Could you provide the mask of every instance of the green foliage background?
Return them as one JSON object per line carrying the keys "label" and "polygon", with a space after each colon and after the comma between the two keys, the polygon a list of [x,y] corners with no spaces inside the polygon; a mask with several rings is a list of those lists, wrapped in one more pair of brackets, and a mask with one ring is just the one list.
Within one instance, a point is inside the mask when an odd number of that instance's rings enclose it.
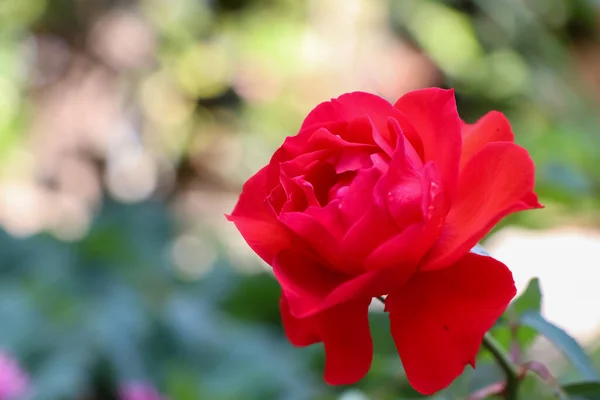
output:
{"label": "green foliage background", "polygon": [[[0,244],[0,347],[17,357],[32,376],[31,399],[113,399],[120,383],[141,380],[151,382],[172,400],[418,399],[406,382],[383,313],[372,312],[375,356],[370,376],[353,387],[331,388],[322,383],[323,356],[321,347],[293,348],[283,337],[279,321],[277,285],[222,216],[232,208],[242,183],[265,163],[285,136],[295,133],[304,115],[317,103],[351,90],[373,90],[392,100],[403,90],[426,86],[456,87],[460,114],[470,123],[492,108],[508,114],[519,142],[530,151],[537,166],[537,190],[547,207],[543,213],[520,214],[503,222],[541,228],[567,222],[596,227],[600,221],[600,135],[597,115],[600,104],[600,3],[593,0],[347,0],[0,0]],[[435,399],[457,399],[502,377],[485,353],[476,372],[470,371]],[[523,384],[523,398],[553,398],[553,390],[532,376]],[[518,313],[540,309],[536,294],[514,305]],[[493,333],[508,346],[507,320],[502,319]],[[521,344],[529,346],[536,334],[525,330],[518,335]],[[577,380],[579,373],[566,367],[560,379]]]}

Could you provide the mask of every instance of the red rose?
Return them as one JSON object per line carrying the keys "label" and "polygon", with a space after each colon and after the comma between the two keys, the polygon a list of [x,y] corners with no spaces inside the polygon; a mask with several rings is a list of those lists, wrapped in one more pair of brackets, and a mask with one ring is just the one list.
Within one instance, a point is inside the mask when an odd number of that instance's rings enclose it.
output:
{"label": "red rose", "polygon": [[292,344],[303,346],[323,341],[326,354],[325,379],[330,384],[353,384],[368,372],[372,359],[372,343],[368,322],[368,307],[373,297],[386,295],[386,307],[391,323],[391,332],[411,385],[422,394],[429,394],[448,386],[468,364],[473,365],[483,337],[516,294],[512,275],[505,265],[492,258],[469,252],[502,217],[514,212],[541,207],[534,192],[534,166],[526,150],[513,143],[513,134],[506,118],[500,112],[490,112],[473,125],[463,123],[457,112],[453,90],[430,88],[406,93],[393,106],[380,97],[358,91],[318,105],[306,118],[297,136],[288,137],[266,166],[246,182],[236,207],[228,219],[233,221],[251,248],[270,266],[282,288],[281,311],[285,331]]}

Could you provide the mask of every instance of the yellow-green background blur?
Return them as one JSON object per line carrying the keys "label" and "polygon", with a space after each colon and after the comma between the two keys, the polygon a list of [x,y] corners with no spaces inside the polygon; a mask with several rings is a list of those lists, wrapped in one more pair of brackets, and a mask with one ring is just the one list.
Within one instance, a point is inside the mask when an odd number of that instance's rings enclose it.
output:
{"label": "yellow-green background blur", "polygon": [[[520,286],[535,273],[548,280],[548,313],[573,316],[586,323],[581,334],[593,352],[600,284],[600,109],[600,1],[585,0],[0,0],[0,335],[0,348],[16,357],[31,375],[32,387],[27,398],[43,400],[80,399],[115,399],[117,386],[137,380],[151,383],[172,400],[301,400],[306,399],[379,400],[413,398],[389,335],[385,314],[372,312],[376,353],[371,374],[356,387],[332,388],[322,382],[323,353],[320,345],[298,350],[282,336],[278,312],[278,286],[223,214],[232,210],[244,181],[264,165],[286,136],[296,133],[304,116],[318,103],[352,90],[371,91],[393,101],[406,91],[427,86],[455,87],[460,115],[470,123],[493,108],[504,112],[512,123],[517,142],[529,150],[537,166],[537,190],[546,209],[510,217],[489,246],[513,261]],[[469,372],[438,399],[457,399],[499,377],[493,366],[483,360],[477,373]],[[559,361],[554,371],[570,374]],[[526,389],[545,391],[533,382]],[[561,241],[566,228],[571,242]]]}

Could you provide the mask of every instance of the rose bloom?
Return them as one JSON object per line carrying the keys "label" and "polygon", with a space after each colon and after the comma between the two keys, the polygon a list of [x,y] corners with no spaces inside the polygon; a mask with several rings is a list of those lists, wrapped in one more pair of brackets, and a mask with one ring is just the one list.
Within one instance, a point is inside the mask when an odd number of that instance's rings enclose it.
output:
{"label": "rose bloom", "polygon": [[285,333],[293,345],[304,346],[323,341],[326,355],[325,380],[331,384],[351,384],[362,378],[370,368],[373,350],[368,321],[368,307],[374,296],[385,296],[385,310],[389,313],[391,332],[410,384],[418,391],[428,395],[449,385],[470,363],[473,367],[482,339],[516,294],[512,273],[499,260],[469,252],[500,219],[513,212],[541,207],[534,192],[534,165],[526,150],[515,144],[509,121],[499,112],[490,112],[474,124],[464,124],[458,114],[453,90],[430,88],[407,93],[393,105],[378,96],[358,91],[318,105],[305,119],[298,134],[287,138],[267,165],[245,183],[241,196],[228,220],[233,221],[251,248],[271,267],[282,289],[280,305]]}

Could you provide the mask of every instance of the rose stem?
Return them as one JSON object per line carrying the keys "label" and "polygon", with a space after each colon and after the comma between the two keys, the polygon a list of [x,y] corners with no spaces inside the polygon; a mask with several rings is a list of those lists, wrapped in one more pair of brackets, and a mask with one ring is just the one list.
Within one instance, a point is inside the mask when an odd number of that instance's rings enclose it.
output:
{"label": "rose stem", "polygon": [[517,398],[517,391],[519,382],[519,378],[521,374],[515,365],[511,361],[509,357],[505,352],[501,345],[497,341],[488,331],[484,336],[482,343],[482,346],[489,351],[505,374],[507,379],[504,394],[505,399],[509,400],[513,400]]}

